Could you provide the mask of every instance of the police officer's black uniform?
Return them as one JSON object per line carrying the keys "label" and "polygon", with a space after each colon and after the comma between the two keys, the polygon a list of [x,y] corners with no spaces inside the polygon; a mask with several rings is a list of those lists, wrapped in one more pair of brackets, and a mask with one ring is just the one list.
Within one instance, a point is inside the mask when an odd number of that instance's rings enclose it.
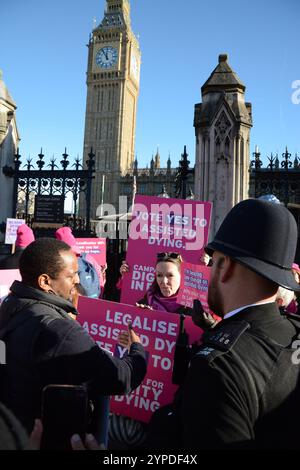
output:
{"label": "police officer's black uniform", "polygon": [[[214,329],[206,334],[205,340],[200,350],[192,359],[180,401],[179,412],[183,430],[181,438],[182,447],[198,449],[217,448],[299,448],[300,435],[299,431],[300,421],[300,375],[299,370],[300,354],[289,346],[296,340],[300,324],[281,316],[275,302],[264,305],[249,307],[222,322]],[[293,346],[300,345],[300,341]]]}

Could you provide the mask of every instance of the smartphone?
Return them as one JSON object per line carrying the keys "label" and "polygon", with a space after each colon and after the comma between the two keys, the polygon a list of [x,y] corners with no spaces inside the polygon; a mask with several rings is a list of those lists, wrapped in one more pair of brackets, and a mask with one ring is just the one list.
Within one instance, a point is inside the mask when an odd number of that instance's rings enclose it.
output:
{"label": "smartphone", "polygon": [[41,446],[41,450],[72,450],[70,439],[73,434],[79,434],[84,442],[88,420],[88,398],[86,389],[82,386],[66,385],[48,385],[43,389],[42,396],[42,406],[41,415],[43,426],[43,430]]}

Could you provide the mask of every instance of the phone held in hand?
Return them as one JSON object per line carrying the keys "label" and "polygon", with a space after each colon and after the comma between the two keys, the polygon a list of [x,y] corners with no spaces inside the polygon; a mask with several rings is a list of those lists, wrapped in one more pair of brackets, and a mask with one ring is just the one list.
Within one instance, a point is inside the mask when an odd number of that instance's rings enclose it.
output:
{"label": "phone held in hand", "polygon": [[43,389],[42,398],[42,414],[43,432],[41,446],[41,450],[72,450],[70,439],[73,434],[79,434],[84,443],[86,430],[88,422],[88,398],[86,389],[82,386],[66,385],[48,385]]}

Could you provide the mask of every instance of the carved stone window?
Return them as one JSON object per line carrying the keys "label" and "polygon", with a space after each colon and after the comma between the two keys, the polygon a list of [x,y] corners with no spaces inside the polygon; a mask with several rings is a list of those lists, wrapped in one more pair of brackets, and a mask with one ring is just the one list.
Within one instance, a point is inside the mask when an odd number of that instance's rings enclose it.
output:
{"label": "carved stone window", "polygon": [[215,132],[216,134],[220,139],[222,142],[228,134],[232,126],[225,112],[223,111],[222,111],[216,123],[215,128]]}

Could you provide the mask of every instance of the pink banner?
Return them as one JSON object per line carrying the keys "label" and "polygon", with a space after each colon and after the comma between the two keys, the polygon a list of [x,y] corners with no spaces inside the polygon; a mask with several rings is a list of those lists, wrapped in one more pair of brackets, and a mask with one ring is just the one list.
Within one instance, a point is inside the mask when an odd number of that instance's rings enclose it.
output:
{"label": "pink banner", "polygon": [[7,296],[10,290],[10,286],[12,285],[15,280],[17,280],[21,281],[21,278],[20,273],[18,269],[13,269],[9,270],[0,270],[0,304],[2,299]]}
{"label": "pink banner", "polygon": [[106,238],[76,238],[76,246],[80,248],[81,253],[90,254],[100,266],[106,264]]}
{"label": "pink banner", "polygon": [[157,253],[162,252],[173,252],[180,253],[185,261],[192,263],[198,263],[203,252],[203,247],[207,244],[212,206],[211,202],[203,202],[188,200],[143,196],[136,195],[133,211],[133,217],[130,227],[127,255],[126,260],[129,266],[130,272],[124,276],[121,295],[121,302],[129,304],[134,304],[143,297],[146,291],[151,285],[154,279],[154,272]]}
{"label": "pink banner", "polygon": [[197,265],[184,262],[181,267],[181,284],[178,296],[178,303],[191,308],[193,307],[193,300],[198,299],[200,300],[205,310],[209,310],[207,302],[208,287],[210,276],[210,268],[206,266],[201,265]]}
{"label": "pink banner", "polygon": [[[177,336],[179,331],[180,316],[176,314],[155,311],[117,303],[80,297],[78,308],[80,314],[78,319],[83,327],[100,347],[121,358],[128,352],[116,343],[119,332],[127,329],[127,321],[131,319],[134,330],[140,337],[148,358],[148,365],[147,374],[143,382],[137,389],[127,396],[116,396],[111,398],[111,411],[148,423],[153,412],[160,407],[172,402],[177,386],[172,384],[172,378],[173,358]],[[200,338],[202,331],[192,324],[191,318],[187,318],[186,321],[191,343]]]}

